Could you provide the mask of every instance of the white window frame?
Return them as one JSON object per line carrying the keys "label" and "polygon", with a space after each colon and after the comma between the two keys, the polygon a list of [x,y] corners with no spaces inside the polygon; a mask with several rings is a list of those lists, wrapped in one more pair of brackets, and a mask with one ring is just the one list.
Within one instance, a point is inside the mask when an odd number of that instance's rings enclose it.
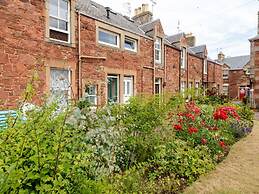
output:
{"label": "white window frame", "polygon": [[[65,20],[62,18],[55,16],[54,16],[49,13],[49,14],[48,18],[50,22],[50,17],[60,20],[64,21],[68,23],[67,26],[68,24],[68,29],[67,31],[59,29],[60,28],[51,27],[49,22],[49,31],[51,30],[63,33],[68,35],[68,41],[64,41],[62,40],[56,39],[49,37],[50,41],[51,40],[57,41],[65,43],[70,43],[71,41],[71,31],[70,22],[71,24],[70,19],[70,11],[71,9],[70,4],[70,0],[67,0],[68,4],[68,16],[67,20]],[[60,13],[59,10],[60,8],[59,3],[60,5],[60,0],[58,0],[58,14]],[[48,0],[49,4],[49,11],[50,9],[50,1],[52,0]]]}
{"label": "white window frame", "polygon": [[[69,68],[63,68],[55,67],[51,67],[50,70],[50,76],[51,76],[51,71],[54,70],[59,70],[68,71],[68,82],[69,86],[68,90],[64,90],[64,91],[68,91],[68,95],[67,99],[68,101],[72,99],[72,78],[71,80],[72,74],[72,70]],[[50,88],[49,88],[51,95],[52,93],[52,82],[51,77],[50,78]]]}
{"label": "white window frame", "polygon": [[[109,31],[101,28],[98,29],[98,42],[101,44],[117,48],[120,48],[120,34],[119,34],[112,32]],[[100,35],[99,33],[102,32],[115,36],[116,36],[117,41],[117,45],[112,44],[105,42],[101,41],[100,39]]]}
{"label": "white window frame", "polygon": [[[229,77],[229,69],[223,69],[223,79],[228,79]],[[227,74],[224,73],[227,71]]]}
{"label": "white window frame", "polygon": [[[117,102],[114,102],[115,104],[120,103],[120,76],[118,75],[108,74],[107,77],[107,82],[108,80],[108,78],[116,78],[117,80]],[[107,102],[109,103],[109,101],[108,94],[109,96],[108,91],[108,83],[107,84],[107,91],[106,89],[107,93],[107,96],[106,94],[107,98]]]}
{"label": "white window frame", "polygon": [[159,93],[154,93],[160,95],[162,94],[162,78],[155,78],[155,86],[158,85],[159,85]]}
{"label": "white window frame", "polygon": [[200,85],[200,83],[201,82],[197,81],[195,83],[195,89],[199,89]]}
{"label": "white window frame", "polygon": [[[130,51],[137,52],[138,43],[137,45],[137,43],[138,41],[134,39],[127,37],[125,37],[124,42],[124,49]],[[125,46],[125,42],[126,40],[134,43],[135,47],[134,45],[135,48],[134,49],[126,48]]]}
{"label": "white window frame", "polygon": [[186,90],[186,81],[181,81],[181,89],[180,87],[181,92],[185,92]]}
{"label": "white window frame", "polygon": [[[126,102],[125,97],[129,97],[129,98],[133,96],[134,96],[134,76],[129,76],[125,75],[124,78],[123,83],[124,81],[123,96],[123,102],[126,103],[127,103],[127,100]],[[126,94],[128,94],[126,91],[127,87],[126,83],[130,83],[130,89],[129,87],[130,92],[129,93],[131,94],[126,96]]]}
{"label": "white window frame", "polygon": [[[98,86],[94,84],[90,84],[92,85],[87,85],[85,89],[85,99],[87,99],[91,97],[94,97],[95,101],[94,99],[94,104],[91,104],[91,106],[97,106],[98,104]],[[94,94],[89,95],[86,91],[88,87],[89,88],[90,87],[95,87],[95,94],[93,95]],[[90,102],[88,99],[89,103],[90,103]]]}
{"label": "white window frame", "polygon": [[[222,91],[223,94],[225,95],[229,95],[229,84],[223,84]],[[227,92],[225,94],[224,90],[224,87],[227,87]]]}
{"label": "white window frame", "polygon": [[181,69],[186,69],[187,65],[187,49],[184,47],[182,47],[181,52]]}
{"label": "white window frame", "polygon": [[205,75],[209,74],[208,73],[208,62],[205,58],[204,60],[203,65],[203,70]]}
{"label": "white window frame", "polygon": [[[154,53],[155,63],[160,64],[162,64],[162,39],[158,37],[155,39],[154,46]],[[159,59],[156,59],[156,51],[160,52],[159,53]],[[158,48],[159,47],[161,48]]]}

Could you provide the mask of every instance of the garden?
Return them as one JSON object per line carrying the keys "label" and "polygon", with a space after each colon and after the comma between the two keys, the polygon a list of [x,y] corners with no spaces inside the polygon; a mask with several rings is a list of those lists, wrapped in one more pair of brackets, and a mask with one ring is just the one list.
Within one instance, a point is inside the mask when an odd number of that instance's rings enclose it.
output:
{"label": "garden", "polygon": [[149,96],[141,95],[130,99],[129,103],[122,105],[110,105],[102,108],[92,109],[87,101],[80,101],[60,111],[57,103],[47,103],[24,113],[20,112],[17,117],[8,119],[8,127],[0,132],[0,193],[87,193],[91,194],[106,193],[180,193],[200,177],[214,169],[227,155],[232,145],[251,132],[253,125],[253,111],[244,105],[231,103],[228,99],[217,96],[208,97],[191,92],[184,95],[187,99],[180,95]]}

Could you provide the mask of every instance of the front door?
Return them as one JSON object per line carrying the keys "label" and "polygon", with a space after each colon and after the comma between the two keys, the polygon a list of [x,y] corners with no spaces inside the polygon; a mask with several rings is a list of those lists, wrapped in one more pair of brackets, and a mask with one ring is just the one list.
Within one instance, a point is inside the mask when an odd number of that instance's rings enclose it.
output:
{"label": "front door", "polygon": [[129,76],[125,77],[124,78],[124,103],[127,103],[129,101],[130,97],[134,96],[133,95],[133,77],[127,77]]}

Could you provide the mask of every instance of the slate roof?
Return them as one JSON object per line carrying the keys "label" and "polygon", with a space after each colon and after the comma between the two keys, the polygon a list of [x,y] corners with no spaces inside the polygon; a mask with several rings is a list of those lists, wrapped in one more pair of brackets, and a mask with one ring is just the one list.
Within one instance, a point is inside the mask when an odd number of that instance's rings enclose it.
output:
{"label": "slate roof", "polygon": [[125,16],[119,13],[117,13],[111,10],[110,14],[110,18],[107,18],[107,12],[105,7],[93,1],[85,0],[77,0],[77,9],[83,14],[99,20],[103,21],[112,25],[126,30],[140,35],[145,35],[145,34],[139,27],[137,23]]}
{"label": "slate roof", "polygon": [[185,33],[181,32],[183,33],[179,33],[171,36],[167,36],[166,38],[171,44],[179,42],[182,37],[185,36]]}
{"label": "slate roof", "polygon": [[245,56],[229,57],[226,58],[222,61],[231,67],[229,68],[232,70],[236,70],[243,69],[245,65],[249,63],[250,59],[250,55],[245,55]]}
{"label": "slate roof", "polygon": [[206,51],[206,45],[198,45],[200,46],[190,47],[190,50],[196,54],[203,53]]}

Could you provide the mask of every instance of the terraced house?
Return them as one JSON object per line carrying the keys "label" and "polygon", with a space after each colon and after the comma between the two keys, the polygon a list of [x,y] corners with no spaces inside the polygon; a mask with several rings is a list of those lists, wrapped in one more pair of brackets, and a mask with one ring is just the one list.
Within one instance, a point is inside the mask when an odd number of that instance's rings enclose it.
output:
{"label": "terraced house", "polygon": [[166,35],[160,20],[153,20],[153,15],[146,4],[136,9],[134,17],[130,18],[92,1],[84,0],[0,0],[0,23],[2,27],[0,34],[0,90],[1,108],[15,108],[27,84],[31,79],[33,71],[37,70],[39,78],[36,82],[38,86],[34,102],[38,104],[42,101],[41,97],[46,95],[54,96],[61,95],[64,101],[71,99],[87,98],[93,105],[100,106],[108,102],[115,103],[124,103],[132,96],[141,93],[151,94],[174,93],[195,87],[214,88],[221,92],[223,83],[222,74],[222,65],[208,58],[206,45],[195,46],[195,37],[191,34],[180,33],[172,36]]}

